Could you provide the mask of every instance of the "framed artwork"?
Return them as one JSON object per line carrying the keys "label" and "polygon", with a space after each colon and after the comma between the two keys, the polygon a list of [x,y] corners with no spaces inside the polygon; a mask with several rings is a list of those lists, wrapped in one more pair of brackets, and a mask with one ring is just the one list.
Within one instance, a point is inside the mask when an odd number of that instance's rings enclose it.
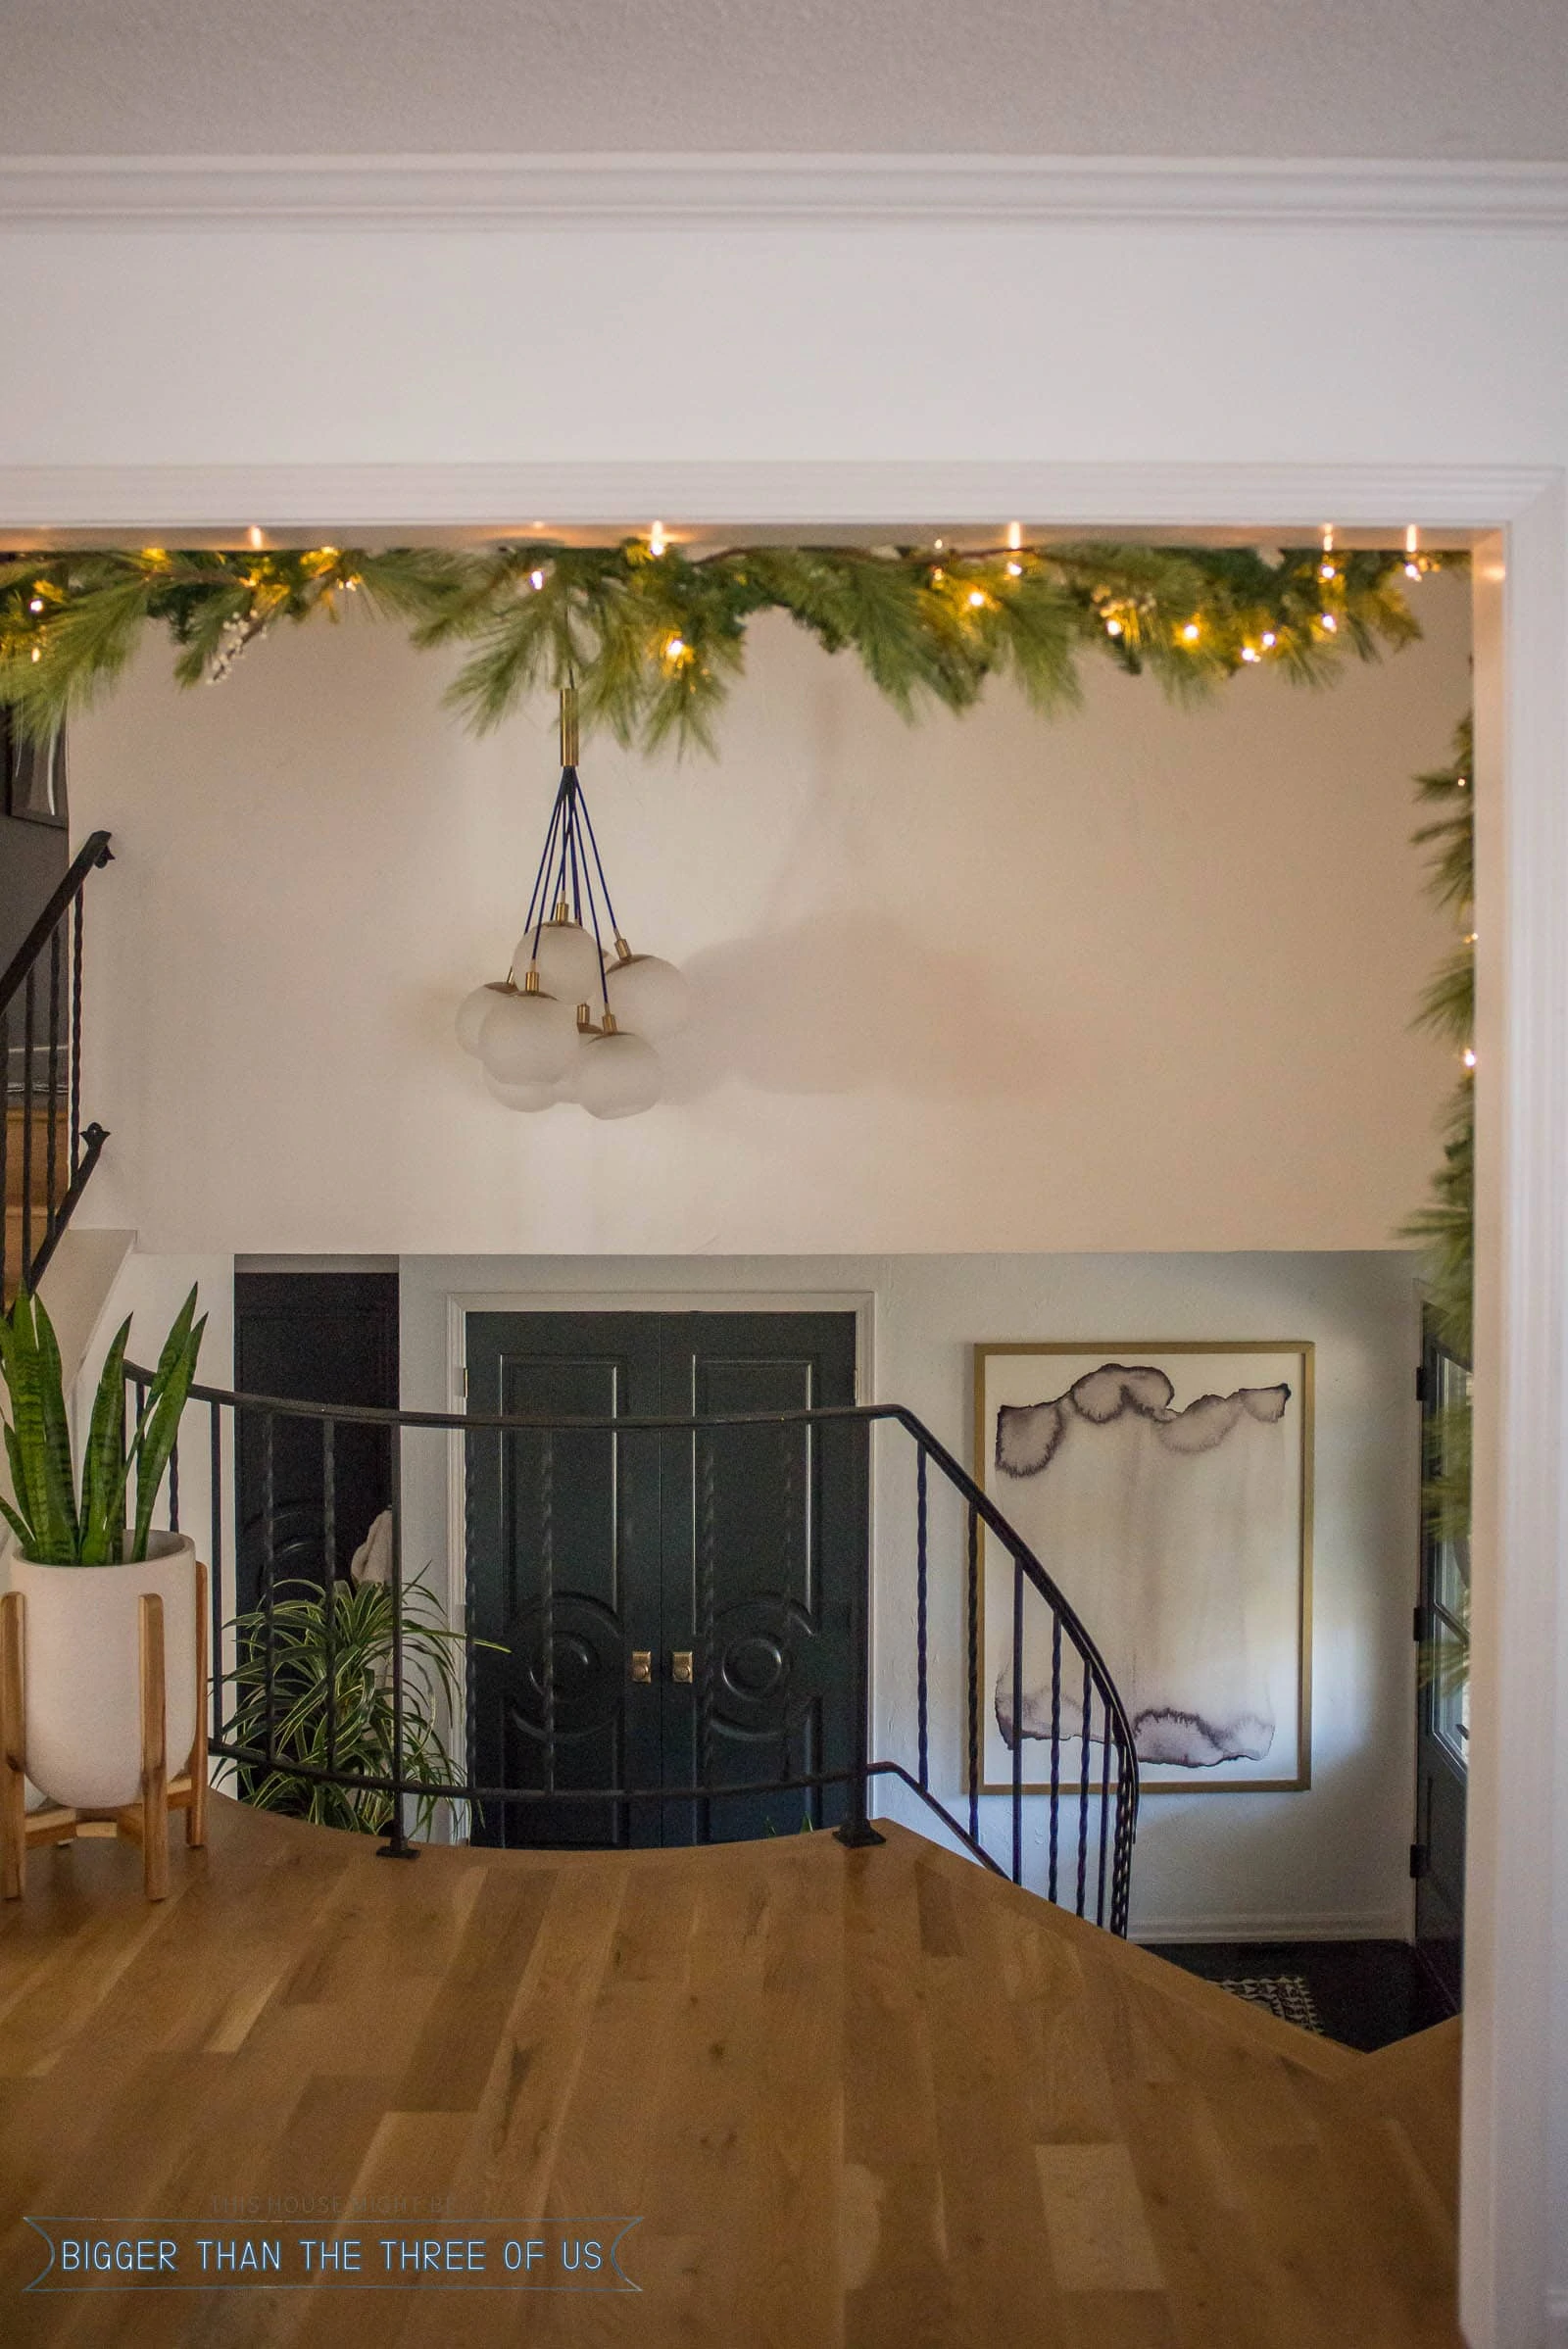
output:
{"label": "framed artwork", "polygon": [[[1310,1784],[1310,1634],[1313,1346],[1300,1342],[981,1344],[974,1348],[977,1481],[1061,1590],[1100,1649],[1131,1720],[1144,1791],[1301,1790]],[[1026,1605],[1020,1720],[1013,1722],[1011,1559],[988,1532],[981,1546],[980,1655],[982,1791],[1010,1791],[1014,1737],[1024,1738],[1026,1789],[1044,1791],[1027,1756],[1050,1739],[1051,1627],[1046,1608]],[[1070,1705],[1061,1717],[1062,1737],[1078,1738],[1082,1722]]]}

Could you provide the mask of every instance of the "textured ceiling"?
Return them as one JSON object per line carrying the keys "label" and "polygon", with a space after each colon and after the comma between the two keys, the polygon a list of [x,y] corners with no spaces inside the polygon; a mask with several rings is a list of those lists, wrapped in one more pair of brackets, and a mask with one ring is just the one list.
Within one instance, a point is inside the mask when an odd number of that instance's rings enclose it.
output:
{"label": "textured ceiling", "polygon": [[1568,160],[1568,0],[0,0],[0,154],[86,154],[644,151],[915,152]]}

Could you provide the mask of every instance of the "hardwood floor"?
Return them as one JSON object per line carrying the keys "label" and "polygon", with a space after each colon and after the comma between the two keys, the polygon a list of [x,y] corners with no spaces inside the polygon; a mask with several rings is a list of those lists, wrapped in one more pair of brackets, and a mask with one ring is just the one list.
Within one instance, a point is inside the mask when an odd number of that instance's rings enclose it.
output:
{"label": "hardwood floor", "polygon": [[[1456,2026],[1362,2057],[1279,2022],[895,1829],[883,1848],[848,1853],[827,1835],[630,1856],[427,1850],[414,1866],[381,1861],[368,1843],[215,1803],[208,1852],[172,1854],[172,1898],[148,1907],[126,1847],[88,1842],[33,1857],[27,1895],[0,1916],[0,2340],[117,2348],[317,2349],[317,2344],[710,2344],[712,2349],[1453,2349],[1453,2169],[1457,2126]],[[156,2276],[96,2278],[92,2289],[24,2293],[46,2261],[25,2216],[145,2222],[128,2232],[178,2244],[176,2276],[193,2276],[197,2242],[276,2240],[276,2277],[152,2291]],[[502,2273],[528,2221],[640,2220],[619,2245],[632,2292],[569,2287],[544,2293]],[[425,2275],[411,2288],[364,2288],[407,2241],[484,2243],[482,2276]],[[359,2236],[366,2264],[360,2282],[301,2286],[300,2237]],[[534,2226],[554,2263],[562,2228]]]}

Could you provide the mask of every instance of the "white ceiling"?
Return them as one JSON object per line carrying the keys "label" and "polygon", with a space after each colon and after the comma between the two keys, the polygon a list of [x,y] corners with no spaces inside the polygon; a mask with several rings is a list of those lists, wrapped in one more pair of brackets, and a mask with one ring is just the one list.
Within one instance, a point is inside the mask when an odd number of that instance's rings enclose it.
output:
{"label": "white ceiling", "polygon": [[1568,0],[0,0],[0,154],[207,154],[632,151],[888,153],[895,152],[1568,160]]}

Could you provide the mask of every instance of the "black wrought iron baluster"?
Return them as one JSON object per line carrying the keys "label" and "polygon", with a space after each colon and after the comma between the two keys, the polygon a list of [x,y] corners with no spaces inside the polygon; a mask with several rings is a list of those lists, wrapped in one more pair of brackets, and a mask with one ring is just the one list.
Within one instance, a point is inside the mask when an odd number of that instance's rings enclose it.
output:
{"label": "black wrought iron baluster", "polygon": [[[852,1585],[850,1616],[852,1733],[851,1775],[848,1784],[846,1816],[837,1833],[840,1841],[853,1848],[877,1845],[886,1839],[869,1822],[868,1810],[871,1718],[871,1623],[869,1543],[860,1542]],[[869,1493],[869,1430],[863,1419],[847,1422],[845,1435],[854,1447],[855,1487],[862,1496]]]}
{"label": "black wrought iron baluster", "polygon": [[1011,1871],[1013,1884],[1022,1884],[1022,1797],[1023,1776],[1022,1663],[1023,1626],[1023,1574],[1021,1564],[1015,1556],[1012,1561],[1013,1571],[1012,1639],[1013,1643],[1012,1680]]}
{"label": "black wrought iron baluster", "polygon": [[322,1420],[322,1602],[324,1614],[325,1765],[329,1772],[335,1768],[338,1720],[337,1650],[337,1550],[335,1466],[336,1421],[329,1417]]}
{"label": "black wrought iron baluster", "polygon": [[1060,1786],[1062,1624],[1059,1612],[1053,1610],[1052,1670],[1048,1897],[1054,1902],[1057,1899]]}
{"label": "black wrought iron baluster", "polygon": [[23,1159],[21,1233],[20,1284],[31,1289],[33,1278],[32,1211],[33,1129],[33,1068],[35,1046],[35,965],[27,969],[24,992]]}
{"label": "black wrought iron baluster", "polygon": [[390,1568],[393,1726],[392,1748],[392,1809],[378,1856],[412,1860],[418,1855],[405,1833],[404,1810],[406,1746],[406,1695],[403,1639],[404,1604],[401,1493],[402,1424],[395,1419],[390,1426]]}
{"label": "black wrought iron baluster", "polygon": [[211,1737],[216,1741],[222,1730],[221,1688],[223,1678],[223,1653],[222,1649],[224,1558],[222,1530],[223,1504],[220,1404],[215,1399],[209,1403],[210,1494],[210,1541],[209,1544],[211,1630]]}
{"label": "black wrought iron baluster", "polygon": [[61,966],[61,933],[58,921],[50,936],[50,961],[46,1153],[45,1162],[46,1238],[52,1241],[56,1227],[57,1193]]}
{"label": "black wrought iron baluster", "polygon": [[70,1167],[73,1184],[79,1166],[81,1132],[80,1103],[82,1015],[83,941],[83,892],[78,889],[74,904],[73,938],[73,968],[71,998],[71,1047],[69,1060],[69,1076],[71,1100]]}
{"label": "black wrought iron baluster", "polygon": [[916,1607],[917,1742],[918,1783],[922,1791],[929,1791],[928,1594],[928,1464],[924,1445],[916,1445]]}
{"label": "black wrought iron baluster", "polygon": [[1111,1720],[1105,1691],[1101,1691],[1102,1732],[1102,1766],[1100,1795],[1097,1922],[1102,1928],[1105,1922],[1105,1910],[1111,1743]]}
{"label": "black wrought iron baluster", "polygon": [[542,1438],[540,1477],[541,1646],[545,1789],[548,1795],[556,1791],[556,1691],[554,1611],[555,1594],[554,1435],[547,1431]]}
{"label": "black wrought iron baluster", "polygon": [[[779,1449],[779,1545],[777,1587],[781,1600],[787,1603],[796,1560],[795,1538],[797,1512],[796,1478],[796,1440],[802,1432],[782,1419],[776,1428]],[[791,1729],[788,1704],[780,1707],[778,1778],[786,1780],[792,1776]],[[806,1811],[813,1826],[820,1825],[820,1789],[808,1789],[805,1799]],[[808,1427],[803,1432],[808,1447],[812,1431]],[[807,1746],[808,1764],[811,1749]]]}
{"label": "black wrought iron baluster", "polygon": [[981,1731],[979,1686],[979,1518],[973,1501],[967,1508],[967,1584],[966,1588],[967,1631],[968,1771],[968,1814],[970,1838],[979,1839],[979,1793],[981,1779]]}
{"label": "black wrought iron baluster", "polygon": [[275,1763],[275,1626],[274,1622],[275,1498],[274,1417],[269,1410],[262,1415],[263,1553],[262,1560],[262,1599],[264,1620],[265,1726],[264,1753],[270,1771]]}
{"label": "black wrought iron baluster", "polygon": [[1090,1780],[1089,1763],[1092,1718],[1092,1689],[1091,1669],[1086,1655],[1083,1667],[1078,1822],[1077,1893],[1076,1912],[1080,1917],[1086,1914],[1088,1813]]}
{"label": "black wrought iron baluster", "polygon": [[[696,1784],[706,1789],[712,1782],[712,1732],[714,1701],[714,1638],[716,1587],[716,1468],[713,1429],[703,1430],[697,1441],[699,1495],[698,1550],[698,1614],[699,1671]],[[704,1844],[711,1840],[711,1802],[706,1790],[697,1803],[697,1839]]]}

